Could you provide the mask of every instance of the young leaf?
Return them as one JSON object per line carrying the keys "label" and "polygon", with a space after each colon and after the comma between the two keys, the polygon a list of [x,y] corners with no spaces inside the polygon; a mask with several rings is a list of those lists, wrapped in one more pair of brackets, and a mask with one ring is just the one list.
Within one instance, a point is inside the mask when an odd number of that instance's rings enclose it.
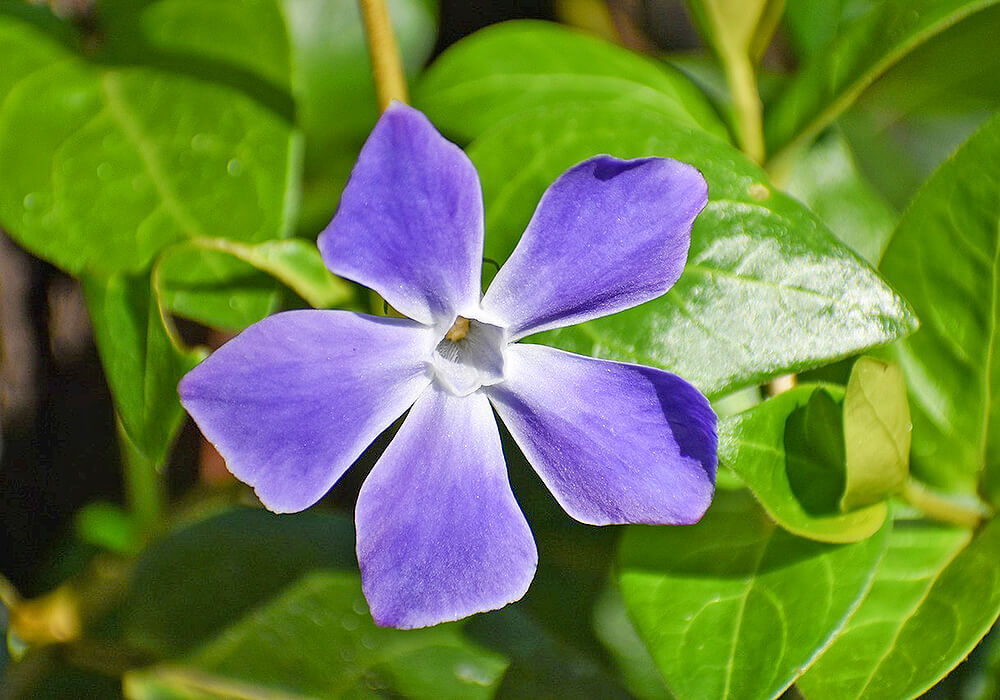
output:
{"label": "young leaf", "polygon": [[675,70],[608,43],[550,23],[518,20],[483,29],[449,49],[430,68],[415,88],[415,104],[426,112],[441,130],[467,142],[507,118],[536,108],[584,101],[623,102],[660,113],[664,119],[726,139],[726,131],[706,99],[688,79]]}
{"label": "young leaf", "polygon": [[507,660],[466,640],[455,623],[417,630],[378,628],[370,618],[356,573],[328,571],[309,574],[268,604],[256,610],[184,660],[128,673],[123,682],[127,697],[199,696],[304,697],[316,698],[397,696],[411,698],[491,698],[506,669]]}
{"label": "young leaf", "polygon": [[732,147],[700,132],[665,122],[662,116],[635,105],[583,105],[550,107],[509,119],[474,142],[468,151],[482,178],[487,217],[486,255],[501,263],[512,251],[544,189],[565,169],[599,152],[623,157],[670,156],[697,166],[709,182],[709,204],[695,222],[687,267],[675,287],[666,295],[634,309],[613,316],[539,335],[537,340],[583,354],[661,367],[684,376],[712,398],[789,371],[815,366],[890,341],[911,331],[917,323],[903,300],[838,241],[799,203],[770,187],[763,172]]}
{"label": "young leaf", "polygon": [[203,356],[197,352],[183,353],[176,349],[167,333],[147,276],[114,275],[109,277],[85,276],[82,280],[99,353],[121,422],[127,436],[138,450],[154,464],[162,465],[185,416],[177,395],[177,383]]}
{"label": "young leaf", "polygon": [[[827,392],[837,389],[800,385],[773,398],[754,408],[721,421],[719,427],[719,459],[744,481],[770,516],[783,528],[802,537],[829,542],[851,542],[869,537],[882,527],[888,513],[884,502],[847,513],[838,512],[837,507],[843,488],[843,435],[836,429],[827,440],[822,428],[842,424],[840,405],[835,403],[831,415],[824,402],[833,400]],[[823,411],[820,417],[811,416],[816,411]],[[824,456],[829,456],[830,462],[824,463]]]}
{"label": "young leaf", "polygon": [[994,468],[1000,458],[1000,442],[996,433],[1000,412],[994,398],[1000,391],[1000,376],[995,372],[997,348],[996,335],[1000,320],[1000,202],[996,164],[1000,159],[1000,117],[994,117],[934,174],[912,202],[895,233],[882,262],[882,273],[910,300],[923,320],[923,328],[894,349],[908,382],[913,425],[912,472],[938,489],[975,493],[983,468],[988,469],[986,491],[997,500],[1000,488]]}
{"label": "young leaf", "polygon": [[998,618],[1000,603],[1000,521],[992,521],[974,539],[968,530],[945,528],[921,522],[897,522],[889,538],[889,548],[868,595],[835,642],[801,678],[798,687],[809,700],[827,698],[913,698],[923,693],[965,658]]}
{"label": "young leaf", "polygon": [[356,570],[354,528],[350,518],[315,510],[278,517],[261,509],[239,508],[226,511],[176,529],[147,549],[137,562],[120,612],[126,643],[157,656],[176,657],[208,641],[307,574],[320,569]]}
{"label": "young leaf", "polygon": [[885,549],[888,526],[871,538],[849,545],[831,545],[794,537],[775,525],[745,492],[720,492],[704,520],[691,528],[628,528],[620,548],[620,581],[625,601],[636,626],[674,693],[685,698],[772,698],[781,694],[822,650],[829,644],[866,593]]}
{"label": "young leaf", "polygon": [[915,47],[968,15],[997,2],[992,0],[889,0],[874,5],[871,10],[849,23],[827,48],[811,59],[765,113],[765,131],[767,150],[774,160],[780,160],[788,150],[813,138],[855,100],[858,95],[889,67]]}
{"label": "young leaf", "polygon": [[843,510],[851,510],[881,501],[902,487],[908,475],[911,426],[904,379],[899,366],[863,356],[854,364],[845,394],[843,419],[846,450],[846,482],[841,504]]}

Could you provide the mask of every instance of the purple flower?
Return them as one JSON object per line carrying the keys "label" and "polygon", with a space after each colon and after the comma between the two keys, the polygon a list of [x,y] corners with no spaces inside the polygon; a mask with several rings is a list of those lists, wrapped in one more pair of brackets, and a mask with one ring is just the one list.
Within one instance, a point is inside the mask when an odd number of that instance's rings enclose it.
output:
{"label": "purple flower", "polygon": [[531,334],[604,316],[656,298],[672,287],[685,265],[693,220],[707,202],[706,182],[694,167],[666,158],[623,160],[601,155],[569,169],[548,188],[514,253],[482,295],[483,211],[478,175],[463,151],[443,138],[420,112],[396,103],[382,116],[361,152],[335,217],[317,241],[324,260],[333,273],[370,287],[407,318],[376,317],[339,310],[299,310],[280,313],[251,326],[188,374],[179,385],[182,402],[237,477],[252,486],[265,506],[276,512],[302,511],[320,499],[380,433],[409,409],[403,424],[362,486],[356,509],[357,551],[365,594],[378,624],[407,628],[430,625],[501,607],[524,596],[537,566],[537,547],[509,486],[494,410],[561,506],[577,521],[598,525],[621,523],[684,524],[697,522],[712,500],[717,460],[716,417],[705,398],[685,380],[661,370],[579,356],[542,345],[515,342]]}

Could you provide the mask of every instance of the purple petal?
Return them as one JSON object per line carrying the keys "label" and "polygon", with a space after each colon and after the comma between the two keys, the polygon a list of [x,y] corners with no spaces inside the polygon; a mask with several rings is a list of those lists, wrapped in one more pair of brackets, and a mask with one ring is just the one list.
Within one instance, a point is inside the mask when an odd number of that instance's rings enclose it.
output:
{"label": "purple petal", "polygon": [[597,360],[538,345],[521,344],[508,347],[504,382],[486,389],[497,412],[537,473],[567,513],[581,522],[597,525],[621,523],[686,524],[698,521],[712,500],[717,462],[716,417],[707,400],[692,386],[675,375],[647,367]]}
{"label": "purple petal", "polygon": [[324,261],[331,272],[374,289],[399,312],[424,323],[454,319],[455,314],[478,303],[480,297],[483,238],[482,197],[477,172],[462,150],[443,138],[422,113],[396,102],[385,111],[366,142],[343,193],[337,213],[317,241]]}
{"label": "purple petal", "polygon": [[368,446],[386,428],[409,407],[430,383],[426,365],[434,339],[429,329],[406,319],[379,318],[342,311],[299,310],[277,314],[247,328],[185,376],[179,387],[181,400],[208,440],[214,444],[235,476],[253,487],[264,505],[274,512],[296,512],[319,500]]}
{"label": "purple petal", "polygon": [[480,393],[458,398],[435,388],[420,397],[361,489],[356,512],[358,554],[364,591],[377,624],[406,628],[422,627],[501,607],[524,596],[537,566],[537,553],[530,530],[511,492],[495,420],[487,398]]}
{"label": "purple petal", "polygon": [[482,307],[506,322],[514,340],[543,330],[570,325],[620,311],[662,295],[676,282],[686,262],[693,220],[707,203],[707,185],[699,171],[687,164],[664,158],[621,160],[608,156],[599,156],[583,162],[564,173],[547,189],[516,249],[494,279],[483,300]]}

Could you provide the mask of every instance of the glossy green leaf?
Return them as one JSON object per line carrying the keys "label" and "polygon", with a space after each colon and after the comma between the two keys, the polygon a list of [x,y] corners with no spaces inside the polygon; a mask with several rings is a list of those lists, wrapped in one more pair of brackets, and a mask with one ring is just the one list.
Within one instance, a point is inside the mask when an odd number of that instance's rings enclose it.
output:
{"label": "glossy green leaf", "polygon": [[765,133],[768,154],[780,159],[786,149],[806,142],[814,137],[856,99],[858,95],[889,67],[916,46],[974,12],[994,4],[995,0],[886,0],[846,25],[841,33],[822,51],[809,61],[765,113]]}
{"label": "glossy green leaf", "polygon": [[92,65],[67,53],[63,59],[21,79],[9,92],[0,109],[0,162],[17,163],[0,181],[0,220],[11,235],[29,250],[73,273],[133,271],[145,269],[161,247],[183,238],[209,235],[253,242],[280,237],[288,231],[288,190],[295,150],[290,125],[263,106],[233,88],[154,69]]}
{"label": "glossy green leaf", "polygon": [[185,659],[125,675],[125,695],[132,698],[161,697],[232,697],[236,695],[256,697],[292,696],[298,698],[383,697],[388,694],[409,698],[491,698],[506,669],[507,660],[465,639],[456,623],[418,630],[399,630],[377,627],[370,618],[356,572],[319,572],[310,574]]}
{"label": "glossy green leaf", "polygon": [[795,162],[787,179],[787,192],[807,205],[830,229],[842,241],[872,265],[877,265],[898,221],[898,214],[864,178],[858,169],[846,140],[840,134],[832,133],[818,141]]}
{"label": "glossy green leaf", "polygon": [[137,562],[121,611],[125,638],[133,646],[159,655],[175,656],[211,639],[303,576],[318,569],[356,570],[353,525],[349,518],[316,510],[298,514],[278,516],[260,509],[237,508],[179,528],[151,546]]}
{"label": "glossy green leaf", "polygon": [[775,525],[744,491],[719,493],[703,522],[688,528],[629,527],[621,544],[620,581],[626,604],[639,632],[667,680],[669,688],[681,698],[776,698],[810,663],[829,644],[866,593],[885,549],[888,526],[875,536],[854,544],[833,545],[797,538]]}
{"label": "glossy green leaf", "polygon": [[725,140],[727,132],[705,98],[685,76],[670,68],[603,41],[554,24],[534,21],[506,22],[483,30],[454,45],[432,65],[415,89],[415,104],[426,112],[435,124],[449,135],[467,141],[512,116],[541,107],[585,101],[619,102],[658,112],[666,122],[704,130]]}
{"label": "glossy green leaf", "polygon": [[809,700],[869,698],[913,698],[923,693],[959,663],[988,631],[1000,612],[1000,521],[992,521],[974,539],[968,530],[944,528],[921,522],[897,522],[889,540],[889,548],[869,594],[836,641],[801,679],[798,687]]}
{"label": "glossy green leaf", "polygon": [[911,434],[910,416],[904,378],[899,366],[863,356],[854,364],[845,394],[843,423],[846,452],[846,480],[841,506],[845,511],[879,502],[901,489],[908,475]]}
{"label": "glossy green leaf", "polygon": [[835,402],[832,413],[824,404],[833,400],[828,392],[836,389],[801,385],[775,397],[752,409],[723,420],[719,425],[719,459],[744,481],[770,516],[786,530],[804,537],[829,542],[851,542],[869,537],[881,528],[887,517],[887,506],[882,503],[842,514],[837,508],[843,489],[843,435],[836,431],[828,438],[822,427],[842,423],[840,404]]}
{"label": "glossy green leaf", "polygon": [[573,108],[554,107],[511,118],[473,143],[468,151],[482,178],[486,210],[486,255],[501,263],[510,254],[545,188],[565,169],[595,154],[607,153],[621,157],[670,156],[696,165],[709,183],[709,203],[695,223],[687,268],[671,292],[643,306],[606,318],[539,335],[538,340],[583,354],[661,367],[680,374],[711,396],[719,396],[780,374],[822,364],[907,334],[916,324],[904,301],[840,243],[799,203],[770,187],[763,172],[730,146],[695,130],[688,130],[638,106],[581,104]]}
{"label": "glossy green leaf", "polygon": [[177,382],[204,356],[197,352],[180,352],[173,344],[167,332],[147,276],[114,275],[106,278],[86,275],[82,280],[94,333],[104,369],[124,431],[137,449],[154,464],[162,465],[182,422],[184,414],[177,396]]}
{"label": "glossy green leaf", "polygon": [[[913,427],[912,473],[939,489],[974,493],[985,465],[996,464],[1000,454],[997,430],[1000,412],[994,398],[1000,390],[995,369],[1000,277],[1000,179],[995,163],[1000,162],[1000,118],[994,118],[938,169],[909,206],[881,262],[884,275],[911,301],[923,321],[921,330],[894,348],[909,387]],[[994,471],[988,472],[988,492],[997,497]]]}

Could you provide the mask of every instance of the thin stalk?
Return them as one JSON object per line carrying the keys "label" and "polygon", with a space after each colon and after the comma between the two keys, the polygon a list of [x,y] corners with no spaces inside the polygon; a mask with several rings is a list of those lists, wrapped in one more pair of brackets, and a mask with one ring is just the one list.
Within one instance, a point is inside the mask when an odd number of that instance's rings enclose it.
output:
{"label": "thin stalk", "polygon": [[974,528],[991,515],[990,508],[974,497],[957,496],[936,491],[916,480],[910,478],[905,482],[901,495],[910,504],[932,519],[968,528]]}
{"label": "thin stalk", "polygon": [[385,0],[358,0],[363,20],[372,67],[377,97],[380,111],[384,111],[394,99],[404,103],[408,101],[408,95],[406,81],[398,45],[393,31],[387,6]]}
{"label": "thin stalk", "polygon": [[119,421],[118,425],[124,472],[124,484],[128,506],[137,530],[144,536],[152,535],[159,529],[164,512],[166,499],[165,486],[159,465],[144,455],[132,442]]}
{"label": "thin stalk", "polygon": [[742,151],[757,163],[763,163],[765,155],[765,145],[763,133],[762,106],[758,91],[754,67],[748,56],[735,55],[724,61],[726,76],[733,102],[737,123],[739,145]]}

